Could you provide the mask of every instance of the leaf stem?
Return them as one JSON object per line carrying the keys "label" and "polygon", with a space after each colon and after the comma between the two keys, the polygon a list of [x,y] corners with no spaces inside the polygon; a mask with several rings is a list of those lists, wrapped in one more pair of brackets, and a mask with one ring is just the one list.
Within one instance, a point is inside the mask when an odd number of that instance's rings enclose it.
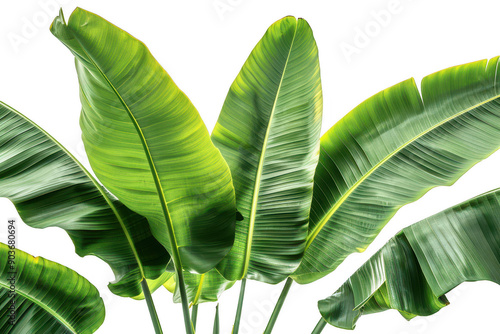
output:
{"label": "leaf stem", "polygon": [[191,320],[194,332],[195,330],[196,332],[196,327],[198,311],[198,304],[194,304],[192,307],[191,316]]}
{"label": "leaf stem", "polygon": [[220,325],[219,324],[219,304],[217,304],[216,309],[215,317],[214,321],[213,334],[219,334],[220,330],[219,329]]}
{"label": "leaf stem", "polygon": [[143,292],[149,311],[151,318],[155,331],[156,334],[163,334],[159,320],[149,288],[146,279],[144,278],[141,282],[141,284]]}
{"label": "leaf stem", "polygon": [[311,334],[320,334],[323,330],[325,327],[327,323],[324,319],[325,318],[321,318],[319,321]]}
{"label": "leaf stem", "polygon": [[[184,278],[183,274],[182,269],[175,265],[176,272],[177,276],[177,284],[180,292],[182,304],[186,333],[187,334],[194,334],[193,328],[193,324],[191,322],[189,310],[189,305],[186,292]],[[176,264],[175,258],[174,255],[174,264]],[[180,259],[179,260],[180,263]]]}
{"label": "leaf stem", "polygon": [[237,309],[235,320],[233,327],[233,329],[232,334],[238,334],[242,311],[244,296],[246,284],[246,280],[244,277],[241,282],[240,294],[239,297]]}
{"label": "leaf stem", "polygon": [[266,328],[264,332],[264,334],[269,334],[271,333],[276,322],[279,314],[281,310],[284,303],[293,281],[294,280],[289,277],[288,277],[282,291],[274,309]]}

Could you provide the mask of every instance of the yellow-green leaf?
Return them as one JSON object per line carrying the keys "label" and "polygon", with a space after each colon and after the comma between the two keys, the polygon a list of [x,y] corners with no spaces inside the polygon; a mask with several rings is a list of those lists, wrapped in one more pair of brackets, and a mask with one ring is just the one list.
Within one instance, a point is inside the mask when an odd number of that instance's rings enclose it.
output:
{"label": "yellow-green leaf", "polygon": [[235,208],[234,191],[228,166],[211,141],[207,130],[197,111],[190,101],[153,57],[145,45],[134,37],[93,13],[77,8],[66,23],[62,15],[55,19],[51,28],[52,32],[75,56],[82,105],[81,124],[83,139],[91,166],[101,182],[128,207],[147,218],[154,236],[170,253],[177,266],[181,264],[185,270],[203,273],[214,267],[228,252],[234,242]]}

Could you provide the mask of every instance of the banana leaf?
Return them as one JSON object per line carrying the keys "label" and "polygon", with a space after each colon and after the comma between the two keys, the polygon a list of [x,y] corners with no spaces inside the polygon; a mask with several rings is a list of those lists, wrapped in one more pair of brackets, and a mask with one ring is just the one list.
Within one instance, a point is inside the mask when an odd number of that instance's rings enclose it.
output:
{"label": "banana leaf", "polygon": [[[219,273],[214,268],[210,271],[201,275],[184,272],[184,278],[188,302],[192,305],[197,305],[206,302],[216,302],[222,293],[232,287],[235,283],[235,281],[228,281]],[[173,299],[175,303],[181,303],[181,298],[178,288],[177,290],[176,275],[172,268],[170,268],[159,278],[155,280],[148,280],[148,285],[154,290],[163,285],[167,290],[173,294]],[[141,294],[133,298],[139,300],[144,299],[144,295]]]}
{"label": "banana leaf", "polygon": [[247,278],[277,284],[294,271],[299,264],[304,249],[312,192],[314,171],[318,160],[322,110],[322,96],[318,52],[311,28],[305,20],[287,16],[272,25],[253,50],[230,88],[217,123],[212,134],[212,140],[227,161],[232,173],[238,210],[245,219],[236,225],[236,237],[234,246],[217,268],[224,277],[231,281]]}
{"label": "banana leaf", "polygon": [[214,267],[227,253],[233,244],[236,213],[234,194],[229,168],[219,152],[212,143],[207,130],[197,111],[185,94],[178,88],[168,74],[157,62],[142,42],[100,17],[77,7],[66,24],[62,13],[54,21],[50,30],[74,55],[79,82],[82,111],[80,124],[83,132],[83,140],[92,168],[101,182],[128,207],[147,218],[154,236],[169,252],[177,266],[192,272],[204,273]]}
{"label": "banana leaf", "polygon": [[364,251],[400,207],[418,199],[433,187],[452,184],[476,163],[484,159],[497,150],[500,144],[499,57],[485,60],[449,68],[427,76],[422,81],[420,93],[413,79],[407,80],[375,95],[358,106],[335,125],[321,139],[321,151],[314,181],[314,190],[309,223],[309,233],[302,262],[292,276],[298,283],[310,283],[330,273],[351,253]]}
{"label": "banana leaf", "polygon": [[72,270],[59,264],[40,257],[34,257],[12,246],[0,243],[0,332],[4,334],[33,334],[62,333],[87,334],[94,333],[103,323],[105,315],[104,304],[97,289],[84,278]]}
{"label": "banana leaf", "polygon": [[[232,287],[236,281],[227,281],[224,277],[214,269],[202,275],[191,274],[187,273],[185,276],[186,290],[189,302],[193,305],[197,305],[206,302],[216,302],[222,293]],[[174,279],[174,282],[168,281],[164,284],[165,288],[174,294],[174,302],[179,303],[181,302],[180,296]]]}
{"label": "banana leaf", "polygon": [[130,297],[141,292],[140,282],[143,278],[156,279],[163,273],[169,260],[169,256],[163,246],[158,243],[152,235],[145,218],[130,210],[106,191],[68,151],[45,131],[14,109],[0,102],[0,196],[5,197],[12,201],[24,223],[35,228],[58,227],[66,231],[74,243],[76,253],[81,256],[94,255],[108,263],[116,276],[116,280],[108,285],[111,291],[119,296]]}
{"label": "banana leaf", "polygon": [[[204,274],[194,274],[184,271],[183,274],[185,287],[188,301],[191,306],[206,302],[216,302],[222,293],[232,287],[237,281],[227,281],[216,269],[213,269]],[[173,261],[170,261],[164,273],[159,278],[151,280],[147,280],[148,286],[154,291],[163,285],[163,287],[173,294],[173,301],[176,303],[181,303],[181,299],[180,292],[177,285],[177,280],[176,273]],[[135,299],[140,300],[144,299],[144,294],[142,293],[132,298]]]}
{"label": "banana leaf", "polygon": [[417,223],[402,230],[361,267],[331,296],[318,302],[318,307],[324,320],[335,326],[346,329],[353,329],[360,315],[380,312],[390,309],[398,310],[407,320],[417,316],[427,316],[435,313],[448,304],[445,294],[463,282],[486,280],[500,284],[500,188],[474,198]]}

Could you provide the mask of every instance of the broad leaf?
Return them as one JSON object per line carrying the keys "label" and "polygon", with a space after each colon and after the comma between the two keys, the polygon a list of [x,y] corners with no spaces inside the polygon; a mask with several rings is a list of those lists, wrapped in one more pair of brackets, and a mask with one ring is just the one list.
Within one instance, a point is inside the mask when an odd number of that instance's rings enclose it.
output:
{"label": "broad leaf", "polygon": [[127,33],[98,16],[78,8],[73,13],[66,25],[62,14],[56,18],[51,28],[53,34],[65,44],[75,56],[82,106],[81,125],[85,147],[92,167],[101,182],[127,206],[147,218],[154,236],[169,251],[177,265],[182,264],[186,270],[202,273],[211,269],[227,254],[234,241],[235,209],[234,191],[228,166],[211,141],[208,132],[197,111],[186,96],[176,85],[164,69],[158,64],[144,44]]}
{"label": "broad leaf", "polygon": [[[34,257],[22,251],[0,243],[0,332],[4,334],[25,334],[70,333],[87,334],[95,332],[104,321],[105,313],[104,304],[97,289],[84,278],[72,270],[59,264],[40,257]],[[10,287],[14,287],[14,293]],[[11,320],[16,321],[12,325]]]}
{"label": "broad leaf", "polygon": [[30,226],[35,228],[60,227],[68,233],[74,243],[77,254],[81,256],[94,255],[102,259],[110,265],[117,279],[109,285],[111,291],[121,296],[134,296],[141,292],[140,283],[143,277],[154,279],[161,275],[169,260],[168,252],[153,237],[145,218],[128,209],[102,188],[99,184],[70,153],[42,129],[14,109],[0,102],[0,196],[5,197],[13,202],[23,221]]}
{"label": "broad leaf", "polygon": [[275,284],[286,278],[298,266],[304,249],[312,191],[314,171],[317,165],[322,111],[322,95],[317,47],[311,30],[306,20],[287,17],[272,25],[250,55],[231,87],[212,135],[212,139],[228,163],[233,177],[237,206],[245,220],[237,224],[235,244],[231,251],[217,268],[228,281],[248,278]]}
{"label": "broad leaf", "polygon": [[318,306],[323,318],[332,325],[347,329],[353,329],[357,320],[361,315],[393,309],[398,309],[405,318],[410,319],[416,316],[425,316],[433,314],[449,304],[444,294],[463,282],[470,281],[488,280],[500,284],[500,190],[495,190],[472,199],[408,227],[404,229],[394,237],[353,275],[346,283],[329,298],[319,301]]}
{"label": "broad leaf", "polygon": [[423,78],[421,96],[413,78],[381,92],[362,103],[329,130],[321,139],[321,153],[316,174],[306,250],[301,265],[292,276],[298,283],[309,283],[330,273],[351,253],[364,251],[384,226],[400,207],[419,198],[435,186],[450,185],[475,164],[496,151],[500,144],[500,111],[498,63],[498,57],[489,61],[485,60],[450,68]]}

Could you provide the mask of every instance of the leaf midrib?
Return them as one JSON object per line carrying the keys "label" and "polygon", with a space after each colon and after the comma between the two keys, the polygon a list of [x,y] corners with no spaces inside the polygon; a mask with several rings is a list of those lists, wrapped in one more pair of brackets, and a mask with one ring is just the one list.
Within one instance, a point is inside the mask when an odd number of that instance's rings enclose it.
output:
{"label": "leaf midrib", "polygon": [[246,249],[242,274],[240,278],[245,278],[248,271],[254,234],[256,214],[261,182],[266,150],[272,123],[276,106],[280,92],[290,56],[294,43],[298,26],[297,20],[295,20],[295,30],[282,73],[280,81],[273,104],[270,115],[267,130],[263,142],[262,149],[256,174],[255,185],[252,198],[252,203],[249,224],[249,230],[247,238]]}
{"label": "leaf midrib", "polygon": [[197,291],[193,300],[192,304],[194,305],[198,304],[198,301],[201,295],[204,281],[205,279],[205,274],[202,274],[200,278],[200,280],[198,286]]}
{"label": "leaf midrib", "polygon": [[[72,34],[73,36],[82,48],[82,50],[92,64],[98,71],[115,94],[126,111],[130,118],[135,128],[141,142],[153,177],[162,208],[163,213],[169,233],[170,242],[172,247],[172,257],[176,266],[180,269],[182,266],[174,229],[168,208],[167,203],[157,170],[152,157],[147,141],[137,120],[130,109],[127,104],[123,99],[121,95],[111,82],[106,75],[86,51],[83,45],[75,34]],[[69,26],[65,26],[69,29]]]}
{"label": "leaf midrib", "polygon": [[[78,334],[78,333],[74,327],[70,324],[63,318],[54,310],[47,305],[36,299],[21,291],[16,289],[15,292],[25,298],[29,300],[37,305],[54,317],[55,319],[61,323],[73,333]],[[9,286],[4,284],[3,282],[0,282],[0,286],[7,290],[10,290]]]}
{"label": "leaf midrib", "polygon": [[306,251],[330,219],[340,207],[355,190],[362,183],[380,167],[398,153],[411,144],[432,131],[438,128],[454,119],[463,115],[470,111],[499,98],[500,95],[496,95],[464,110],[454,115],[447,118],[419,134],[403,144],[382,160],[373,167],[358,180],[335,204],[323,217],[320,221],[314,228],[309,235],[306,242],[305,251]]}

